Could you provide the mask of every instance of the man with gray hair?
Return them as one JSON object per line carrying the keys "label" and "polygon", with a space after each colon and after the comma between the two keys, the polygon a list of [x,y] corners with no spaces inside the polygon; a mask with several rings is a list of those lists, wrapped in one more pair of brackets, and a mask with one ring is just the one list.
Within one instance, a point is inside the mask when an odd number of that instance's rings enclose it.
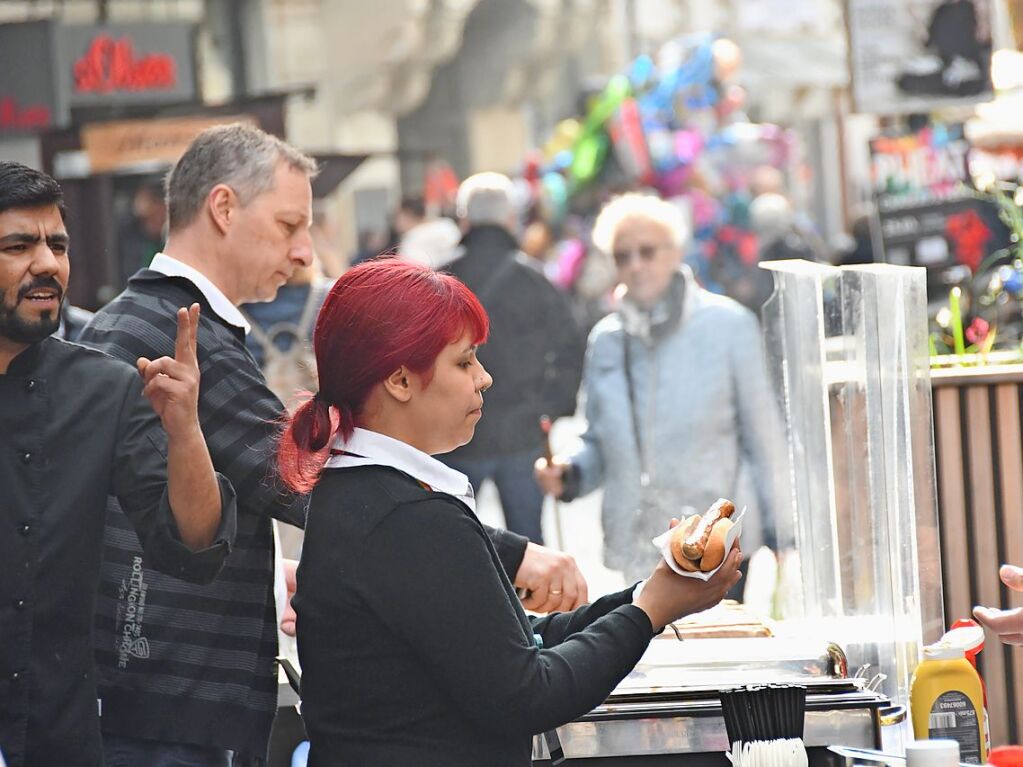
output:
{"label": "man with gray hair", "polygon": [[317,170],[314,161],[272,135],[240,124],[211,128],[198,136],[171,171],[166,184],[169,235],[163,251],[131,278],[125,291],[95,316],[79,341],[125,359],[151,355],[174,340],[167,307],[199,303],[198,358],[203,377],[198,412],[214,464],[237,484],[239,534],[219,580],[205,588],[186,586],[153,571],[118,505],[108,504],[103,570],[94,624],[106,767],[189,765],[231,765],[232,754],[264,759],[277,703],[277,623],[275,607],[272,517],[304,527],[306,498],[285,494],[265,481],[281,404],[269,390],[243,342],[249,325],[236,307],[242,302],[271,300],[295,269],[311,265],[311,179]]}
{"label": "man with gray hair", "polygon": [[[466,233],[461,244],[461,255],[445,269],[473,289],[491,318],[489,342],[478,351],[481,363],[491,372],[496,383],[487,398],[487,416],[478,426],[473,441],[443,459],[453,467],[467,474],[477,492],[482,481],[491,477],[497,486],[508,528],[537,542],[542,541],[541,526],[542,495],[532,479],[533,463],[543,451],[543,437],[538,421],[543,414],[555,418],[574,413],[585,341],[575,322],[567,300],[521,252],[514,233],[518,223],[510,179],[496,173],[480,173],[465,180],[457,193],[457,212]],[[554,596],[562,591],[555,583]]]}
{"label": "man with gray hair", "polygon": [[[259,764],[265,759],[277,701],[277,630],[284,599],[275,599],[272,518],[304,528],[307,497],[287,493],[269,478],[283,404],[274,396],[244,342],[249,325],[237,307],[242,303],[271,300],[296,269],[312,265],[311,224],[313,161],[276,137],[236,123],[200,133],[166,179],[169,235],[163,252],[130,280],[127,289],[97,314],[80,340],[121,358],[150,356],[173,341],[173,329],[162,316],[167,307],[195,301],[203,307],[198,334],[198,358],[202,379],[198,412],[214,465],[234,483],[238,498],[238,536],[220,578],[208,588],[190,588],[153,572],[118,507],[108,507],[104,564],[96,617],[97,658],[106,767],[154,767]],[[528,546],[524,538],[494,530],[494,543],[510,577],[522,588],[540,589],[545,581],[581,578],[570,557]]]}
{"label": "man with gray hair", "polygon": [[510,179],[502,174],[491,172],[483,172],[471,176],[460,185],[456,199],[456,212],[458,217],[469,226],[498,225],[512,233],[517,228],[518,218],[514,203],[514,187]]}

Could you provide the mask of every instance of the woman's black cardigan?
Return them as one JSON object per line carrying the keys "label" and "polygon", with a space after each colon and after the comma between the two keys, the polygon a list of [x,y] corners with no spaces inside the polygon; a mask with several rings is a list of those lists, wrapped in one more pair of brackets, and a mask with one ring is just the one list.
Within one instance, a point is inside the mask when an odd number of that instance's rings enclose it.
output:
{"label": "woman's black cardigan", "polygon": [[303,714],[312,745],[309,767],[415,765],[419,767],[526,767],[530,764],[531,736],[574,720],[602,702],[639,660],[654,633],[647,615],[631,603],[632,589],[608,596],[572,612],[536,618],[526,616],[491,542],[474,513],[452,496],[427,490],[415,479],[392,468],[371,466],[326,470],[312,496],[295,600],[302,678]]}

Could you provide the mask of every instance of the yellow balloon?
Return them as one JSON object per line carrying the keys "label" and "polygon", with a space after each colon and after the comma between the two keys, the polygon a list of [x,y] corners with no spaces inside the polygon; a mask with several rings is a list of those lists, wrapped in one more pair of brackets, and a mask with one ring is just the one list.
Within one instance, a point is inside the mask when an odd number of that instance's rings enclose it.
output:
{"label": "yellow balloon", "polygon": [[579,121],[573,117],[561,121],[555,127],[551,136],[545,144],[543,150],[546,161],[551,161],[557,155],[563,151],[572,149],[581,134],[582,127]]}

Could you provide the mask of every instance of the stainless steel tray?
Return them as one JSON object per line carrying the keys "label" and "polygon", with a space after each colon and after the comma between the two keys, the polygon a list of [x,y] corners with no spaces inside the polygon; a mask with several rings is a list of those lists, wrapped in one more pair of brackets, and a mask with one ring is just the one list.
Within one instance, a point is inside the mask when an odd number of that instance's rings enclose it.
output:
{"label": "stainless steel tray", "polygon": [[848,677],[848,665],[845,654],[839,646],[833,643],[814,641],[800,641],[787,638],[742,638],[738,639],[703,639],[678,641],[673,639],[662,639],[652,642],[636,667],[620,684],[613,694],[639,689],[711,687],[718,689],[745,684],[776,682],[803,682],[813,679]]}
{"label": "stainless steel tray", "polygon": [[[662,700],[607,702],[580,719],[557,729],[566,759],[719,752],[727,751],[729,746],[719,701],[705,696],[701,699],[681,700],[667,696]],[[883,695],[863,689],[845,692],[817,694],[808,692],[804,742],[809,747],[839,743],[862,748],[879,748],[880,728],[878,710],[890,702]],[[534,738],[533,759],[547,759],[547,750],[542,738]]]}
{"label": "stainless steel tray", "polygon": [[[879,709],[889,704],[887,697],[867,689],[866,679],[849,678],[845,653],[833,643],[771,638],[683,640],[663,639],[653,641],[634,671],[616,688],[607,701],[578,720],[557,729],[566,759],[723,752],[729,747],[717,692],[750,683],[797,683],[808,687],[804,739],[808,747],[839,743],[862,748],[880,747]],[[547,759],[547,749],[543,738],[534,738],[533,759]]]}
{"label": "stainless steel tray", "polygon": [[[608,699],[607,704],[632,701],[657,700],[697,701],[710,699],[717,700],[718,692],[735,688],[739,684],[723,684],[719,685],[686,685],[674,687],[666,685],[653,687],[618,687]],[[844,695],[866,689],[867,679],[808,678],[793,680],[776,679],[764,679],[764,683],[797,683],[807,688],[808,695],[820,696],[833,695]]]}

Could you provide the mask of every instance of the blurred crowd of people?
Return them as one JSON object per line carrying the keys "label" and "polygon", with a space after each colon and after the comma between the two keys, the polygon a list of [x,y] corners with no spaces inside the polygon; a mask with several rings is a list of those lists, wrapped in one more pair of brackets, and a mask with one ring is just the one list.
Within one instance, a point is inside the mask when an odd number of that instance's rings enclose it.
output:
{"label": "blurred crowd of people", "polygon": [[[588,198],[590,209],[554,213],[523,179],[483,172],[456,185],[451,177],[442,193],[403,197],[391,213],[388,230],[360,232],[358,250],[346,258],[322,202],[314,203],[310,233],[313,248],[309,265],[298,265],[272,301],[242,304],[238,311],[250,329],[245,341],[268,386],[290,411],[302,401],[302,391],[315,391],[317,374],[312,342],[317,314],[335,280],[353,265],[377,258],[395,258],[452,273],[476,293],[492,320],[492,337],[479,356],[499,381],[473,442],[443,459],[470,478],[477,492],[487,479],[496,485],[507,528],[542,544],[541,515],[544,493],[567,501],[603,487],[605,565],[633,577],[650,565],[649,542],[666,513],[682,508],[704,509],[721,493],[730,492],[750,508],[746,540],[779,546],[775,479],[783,469],[780,425],[763,358],[757,316],[773,289],[773,277],[760,263],[794,258],[826,263],[872,261],[868,227],[859,218],[847,243],[831,250],[805,215],[794,209],[782,171],[766,164],[749,175],[749,188],[731,195],[727,220],[710,235],[695,236],[691,203],[685,198],[666,200],[650,189]],[[166,233],[167,210],[158,184],[140,182],[131,198],[131,223],[122,228],[140,267],[148,266]],[[578,410],[587,426],[575,453],[544,458],[547,447],[539,419],[572,415]],[[65,305],[59,334],[74,341],[92,315]],[[302,535],[289,529],[282,537],[285,555],[298,557]]]}
{"label": "blurred crowd of people", "polygon": [[[477,492],[485,480],[494,481],[508,528],[540,544],[543,493],[565,501],[603,487],[605,564],[632,577],[650,564],[647,542],[668,510],[705,507],[727,489],[752,509],[746,540],[778,546],[774,479],[781,469],[780,427],[762,353],[757,315],[774,288],[772,276],[758,264],[791,258],[838,263],[872,261],[868,231],[855,231],[846,244],[830,250],[807,217],[793,207],[782,171],[766,165],[751,173],[749,189],[733,201],[729,222],[707,239],[696,241],[686,200],[665,200],[648,189],[608,198],[605,205],[556,217],[520,180],[489,172],[472,176],[440,197],[404,196],[393,210],[387,231],[360,232],[360,248],[345,259],[322,207],[314,207],[312,263],[296,269],[273,301],[241,305],[240,312],[251,327],[246,343],[272,391],[292,410],[301,400],[301,391],[315,391],[316,367],[312,338],[317,314],[333,282],[349,267],[379,257],[400,259],[455,274],[477,294],[492,319],[492,336],[479,357],[499,381],[474,441],[443,460],[469,476]],[[546,443],[538,421],[574,414],[578,404],[587,426],[578,450],[543,465]],[[131,203],[144,266],[152,256],[153,229],[167,220],[150,185],[141,184]],[[61,330],[71,339],[90,316],[70,307]],[[298,556],[302,538],[285,535],[285,553]]]}

